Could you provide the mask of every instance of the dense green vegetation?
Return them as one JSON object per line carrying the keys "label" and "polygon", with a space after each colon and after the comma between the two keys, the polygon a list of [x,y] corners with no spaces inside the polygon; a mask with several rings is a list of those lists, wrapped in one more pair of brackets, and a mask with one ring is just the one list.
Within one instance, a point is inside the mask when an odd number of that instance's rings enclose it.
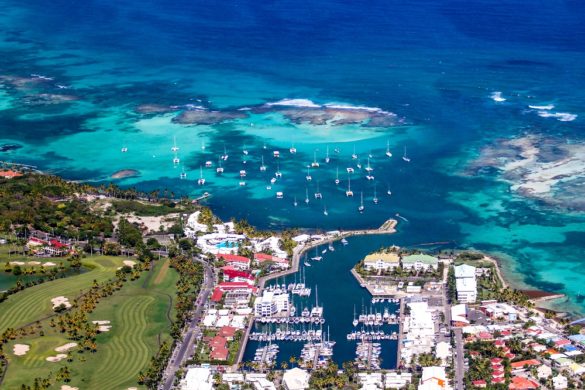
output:
{"label": "dense green vegetation", "polygon": [[161,204],[154,204],[137,201],[121,200],[114,200],[111,202],[113,211],[122,214],[134,214],[138,216],[162,216],[179,212],[185,212],[184,208],[177,207],[177,203],[170,201],[162,201]]}

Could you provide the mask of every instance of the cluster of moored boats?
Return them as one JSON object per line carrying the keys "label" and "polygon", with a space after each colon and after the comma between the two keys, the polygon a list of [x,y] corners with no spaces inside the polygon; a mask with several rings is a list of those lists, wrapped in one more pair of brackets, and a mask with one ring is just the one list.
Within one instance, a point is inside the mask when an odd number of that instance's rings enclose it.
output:
{"label": "cluster of moored boats", "polygon": [[307,368],[317,368],[321,367],[326,366],[329,360],[333,354],[333,347],[336,343],[334,341],[326,340],[322,340],[316,343],[310,342],[304,345],[300,357],[300,366]]}
{"label": "cluster of moored boats", "polygon": [[[351,188],[351,182],[352,176],[358,171],[365,172],[365,178],[369,181],[375,182],[375,178],[373,173],[374,169],[371,164],[374,156],[371,152],[366,156],[367,163],[363,164],[355,150],[355,145],[351,157],[351,164],[345,168],[347,175],[347,189],[345,193],[347,197],[353,197],[354,194]],[[200,166],[199,177],[197,181],[198,185],[202,186],[206,184],[206,180],[203,174],[203,168],[215,168],[216,175],[223,175],[225,172],[225,168],[222,164],[228,161],[229,155],[226,147],[224,144],[224,151],[218,158],[216,167],[213,161],[209,160]],[[246,178],[248,173],[250,150],[244,145],[242,149],[242,165],[239,170],[239,186],[247,186]],[[272,190],[272,186],[283,176],[280,166],[281,154],[280,150],[272,150],[272,156],[276,161],[276,170],[266,186],[266,190]],[[318,161],[316,149],[313,154],[313,161],[306,166],[305,181],[310,182],[314,181],[310,170],[319,168],[322,164]],[[176,142],[176,138],[174,138],[171,150],[173,154],[172,165],[176,167],[182,164],[178,154],[180,149]],[[267,147],[265,144],[261,153],[261,161],[258,167],[259,171],[263,173],[267,172],[267,166],[264,160],[264,155]],[[324,196],[319,190],[319,186],[317,181],[317,188],[314,194],[314,199],[322,201]],[[327,146],[324,160],[325,164],[329,164],[332,160],[329,151],[329,146]],[[339,171],[339,167],[337,167],[334,182],[337,187],[341,183]],[[374,185],[374,192],[372,200],[374,204],[378,204],[379,200],[376,190],[376,185]],[[362,190],[361,195],[361,201],[358,210],[361,214],[365,209]],[[389,158],[393,156],[390,150],[389,142],[387,142],[385,156]],[[187,175],[183,165],[180,175],[180,179],[186,179]],[[310,202],[309,193],[307,186],[304,203],[309,204]],[[276,192],[276,199],[283,199],[285,194],[281,191]],[[410,158],[406,154],[406,148],[404,148],[403,161],[410,162]],[[293,144],[289,150],[291,155],[295,155],[297,151]],[[338,148],[333,149],[333,155],[340,155],[342,151]],[[323,201],[323,215],[329,215],[326,206]],[[128,147],[125,146],[120,149],[122,153],[128,153]],[[295,196],[294,201],[294,206],[299,205]],[[389,186],[386,194],[391,195]],[[205,151],[205,144],[200,147]],[[338,164],[342,159],[336,158]]]}
{"label": "cluster of moored boats", "polygon": [[380,364],[381,347],[380,343],[362,342],[357,344],[356,351],[356,358],[355,360],[357,364],[359,369],[364,370],[377,370],[381,369]]}
{"label": "cluster of moored boats", "polygon": [[399,299],[395,298],[372,298],[371,302],[374,304],[377,303],[382,303],[386,302],[391,303],[399,303],[400,301]]}
{"label": "cluster of moored boats", "polygon": [[361,330],[357,331],[353,331],[346,336],[348,340],[359,340],[363,341],[378,340],[397,340],[398,336],[396,332],[392,332],[391,334],[388,334],[383,331],[379,330],[373,330],[369,331],[365,330]]}
{"label": "cluster of moored boats", "polygon": [[257,348],[255,354],[253,361],[267,367],[272,366],[275,361],[279,351],[279,346],[276,344],[269,344],[262,347]]}
{"label": "cluster of moored boats", "polygon": [[305,330],[284,330],[277,329],[274,333],[268,332],[253,332],[249,334],[249,339],[255,341],[262,341],[266,342],[271,341],[285,341],[298,342],[317,341],[321,340],[322,336],[322,329],[312,330],[313,329]]}
{"label": "cluster of moored boats", "polygon": [[[321,308],[313,308],[310,313],[308,309],[304,309],[300,316],[276,317],[258,317],[256,321],[263,324],[309,324],[307,323],[316,324],[325,324],[325,319],[315,310]],[[306,315],[304,314],[309,313]]]}
{"label": "cluster of moored boats", "polygon": [[383,313],[378,312],[374,312],[361,314],[356,318],[354,314],[353,326],[357,326],[360,324],[372,326],[379,326],[385,324],[397,324],[399,317],[394,313],[389,312],[388,308],[385,308]]}

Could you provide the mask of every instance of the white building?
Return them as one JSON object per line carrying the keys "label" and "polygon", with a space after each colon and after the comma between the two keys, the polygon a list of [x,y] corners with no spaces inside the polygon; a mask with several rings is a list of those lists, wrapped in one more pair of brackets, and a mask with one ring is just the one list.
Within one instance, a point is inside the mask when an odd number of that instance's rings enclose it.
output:
{"label": "white building", "polygon": [[310,374],[305,370],[298,368],[294,368],[286,371],[285,372],[282,379],[282,383],[283,387],[287,390],[302,390],[309,389],[309,384]]}
{"label": "white building", "polygon": [[444,366],[448,366],[449,364],[449,360],[452,355],[451,349],[451,345],[447,342],[441,341],[435,346],[435,357],[441,359],[442,363],[441,365]]}
{"label": "white building", "polygon": [[559,374],[558,376],[553,377],[553,388],[556,390],[562,390],[567,389],[568,385],[568,381],[566,377]]}
{"label": "white building", "polygon": [[431,366],[433,367],[423,367],[422,377],[417,390],[450,390],[451,388],[448,382],[445,371],[445,367]]}
{"label": "white building", "polygon": [[213,380],[210,368],[196,367],[194,368],[189,368],[184,379],[181,381],[180,388],[182,390],[213,390]]}
{"label": "white building", "polygon": [[420,302],[409,302],[408,306],[410,310],[410,315],[405,318],[403,329],[406,334],[403,340],[403,347],[401,350],[401,357],[407,363],[411,363],[413,355],[432,352],[435,342],[435,333],[433,317],[431,310],[429,310],[427,302],[422,301]]}
{"label": "white building", "polygon": [[383,377],[382,372],[375,372],[373,373],[358,373],[358,378],[361,385],[360,390],[378,390],[384,388]]}
{"label": "white building", "polygon": [[463,264],[455,267],[454,266],[456,282],[457,298],[459,302],[464,303],[473,303],[477,300],[477,295],[476,268],[467,264]]}
{"label": "white building", "polygon": [[366,256],[363,261],[363,265],[366,270],[381,271],[391,270],[400,266],[400,259],[397,253],[387,253],[377,252]]}
{"label": "white building", "polygon": [[396,372],[388,372],[385,376],[385,389],[401,389],[407,386],[412,380],[412,373],[404,372],[400,374]]}
{"label": "white building", "polygon": [[409,270],[413,269],[417,271],[427,271],[431,269],[436,271],[438,268],[438,258],[436,257],[424,254],[416,254],[407,256],[401,258],[403,268]]}
{"label": "white building", "polygon": [[264,291],[262,296],[257,298],[254,305],[254,311],[256,317],[266,317],[275,315],[276,313],[289,310],[289,294],[285,292]]}

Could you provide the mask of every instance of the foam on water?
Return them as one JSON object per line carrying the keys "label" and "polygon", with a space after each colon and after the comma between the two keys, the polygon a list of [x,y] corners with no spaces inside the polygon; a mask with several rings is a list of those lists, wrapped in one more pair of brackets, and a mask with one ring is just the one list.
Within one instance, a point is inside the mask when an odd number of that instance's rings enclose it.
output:
{"label": "foam on water", "polygon": [[502,92],[496,91],[489,96],[496,102],[503,102],[507,99],[502,96]]}
{"label": "foam on water", "polygon": [[529,108],[537,110],[551,110],[555,107],[553,104],[549,104],[547,105],[528,105]]}
{"label": "foam on water", "polygon": [[537,111],[537,113],[540,117],[547,118],[554,118],[562,122],[567,122],[574,121],[577,117],[578,115],[570,113],[556,112],[543,111],[541,110],[542,111]]}

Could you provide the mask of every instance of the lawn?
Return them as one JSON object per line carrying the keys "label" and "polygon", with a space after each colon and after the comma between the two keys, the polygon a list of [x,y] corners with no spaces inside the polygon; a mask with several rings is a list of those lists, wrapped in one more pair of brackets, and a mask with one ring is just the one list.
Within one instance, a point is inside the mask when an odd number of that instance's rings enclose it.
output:
{"label": "lawn", "polygon": [[5,301],[0,304],[0,333],[9,327],[16,328],[44,318],[54,313],[51,299],[58,296],[64,296],[72,300],[84,290],[90,287],[94,279],[101,283],[113,277],[118,267],[122,266],[123,257],[98,256],[83,258],[82,265],[89,271],[76,275],[44,283],[24,290],[12,295]]}
{"label": "lawn", "polygon": [[175,293],[175,284],[178,278],[176,271],[168,268],[168,259],[157,263],[153,270],[142,275],[140,279],[127,282],[122,289],[109,297],[102,299],[95,310],[90,315],[90,320],[109,320],[112,327],[110,331],[102,333],[97,337],[97,353],[86,352],[82,353],[74,352],[72,362],[62,361],[58,363],[45,362],[45,357],[56,354],[54,348],[69,342],[50,328],[46,336],[17,340],[18,343],[31,345],[31,350],[24,357],[14,357],[11,352],[13,343],[7,348],[10,361],[5,383],[8,388],[17,388],[25,381],[30,382],[32,369],[36,376],[48,375],[49,371],[55,371],[66,364],[71,371],[71,381],[69,385],[83,389],[126,389],[130,387],[138,387],[137,378],[139,371],[147,367],[151,357],[158,351],[159,343],[169,339],[170,319],[174,314],[172,301]]}

